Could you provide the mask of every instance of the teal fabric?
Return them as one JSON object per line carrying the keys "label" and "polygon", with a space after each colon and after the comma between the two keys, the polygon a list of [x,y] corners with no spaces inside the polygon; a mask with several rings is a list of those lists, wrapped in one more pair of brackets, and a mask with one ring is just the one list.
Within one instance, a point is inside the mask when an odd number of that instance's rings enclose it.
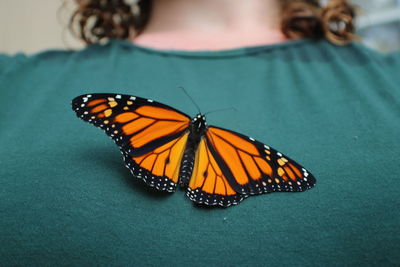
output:
{"label": "teal fabric", "polygon": [[[303,266],[400,265],[399,193],[400,153],[400,53],[382,55],[356,43],[338,47],[323,40],[302,39],[279,44],[220,51],[187,52],[158,50],[137,46],[125,41],[113,41],[106,45],[94,45],[80,51],[47,51],[29,56],[22,54],[0,56],[0,244],[1,265],[122,265],[138,265]],[[173,194],[155,191],[136,178],[125,168],[119,149],[102,131],[76,118],[70,106],[72,98],[81,94],[99,92],[130,94],[153,99],[172,106],[188,114],[196,115],[196,108],[177,86],[184,86],[203,111],[234,106],[238,111],[219,112],[208,115],[208,123],[249,135],[288,155],[311,171],[317,179],[316,187],[301,193],[275,193],[251,197],[234,207],[205,209],[194,206],[181,189]]]}

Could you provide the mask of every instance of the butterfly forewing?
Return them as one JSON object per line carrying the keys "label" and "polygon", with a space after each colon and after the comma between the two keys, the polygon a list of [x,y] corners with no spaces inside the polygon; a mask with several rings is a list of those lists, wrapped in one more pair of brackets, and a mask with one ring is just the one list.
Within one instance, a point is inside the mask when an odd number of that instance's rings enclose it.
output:
{"label": "butterfly forewing", "polygon": [[72,103],[73,108],[79,118],[92,124],[104,130],[117,144],[120,148],[125,160],[126,166],[130,169],[134,176],[141,178],[148,184],[161,190],[174,191],[179,179],[179,172],[180,164],[187,141],[190,117],[166,105],[147,99],[127,95],[111,94],[91,94],[80,96],[74,99]]}
{"label": "butterfly forewing", "polygon": [[304,168],[288,157],[270,147],[247,136],[228,130],[220,128],[211,125],[206,132],[206,137],[209,148],[216,161],[221,168],[227,180],[235,191],[244,195],[250,195],[278,191],[302,191],[314,186],[315,182],[315,177]]}

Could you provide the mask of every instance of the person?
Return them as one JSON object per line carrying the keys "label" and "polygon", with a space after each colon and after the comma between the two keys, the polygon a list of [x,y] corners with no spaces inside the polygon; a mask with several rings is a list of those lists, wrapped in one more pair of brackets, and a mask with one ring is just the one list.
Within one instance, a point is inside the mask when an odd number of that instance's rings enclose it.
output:
{"label": "person", "polygon": [[[298,39],[303,37],[324,38],[335,44],[345,44],[358,38],[354,35],[354,20],[356,7],[343,0],[333,0],[323,7],[316,0],[298,1],[289,0],[281,1],[270,0],[264,1],[259,0],[237,3],[233,5],[227,1],[184,1],[180,0],[162,1],[139,1],[133,7],[121,0],[117,1],[77,1],[78,7],[71,18],[70,27],[74,32],[74,22],[80,25],[77,35],[88,44],[93,44],[107,38],[129,39],[136,44],[160,49],[203,50],[213,50],[278,43],[291,39]],[[90,19],[95,19],[96,23],[92,25]]]}
{"label": "person", "polygon": [[[137,4],[121,0],[77,1],[77,10],[71,18],[71,29],[89,45],[80,51],[50,50],[31,55],[0,55],[0,143],[1,211],[2,263],[6,265],[204,265],[238,266],[261,265],[399,265],[399,203],[398,199],[400,146],[398,140],[400,129],[399,53],[380,54],[357,42],[353,27],[354,7],[346,1],[328,1],[325,6],[314,0],[258,0],[244,1],[212,0],[142,0]],[[126,94],[154,99],[189,114],[197,110],[178,86],[183,86],[204,112],[232,106],[238,111],[216,112],[208,116],[208,123],[249,135],[285,153],[309,169],[317,179],[316,187],[301,193],[276,193],[250,197],[238,206],[225,209],[209,209],[193,206],[179,189],[175,194],[160,193],[148,187],[140,180],[132,177],[120,158],[118,148],[99,131],[77,119],[71,110],[71,99],[78,95],[103,92]]]}

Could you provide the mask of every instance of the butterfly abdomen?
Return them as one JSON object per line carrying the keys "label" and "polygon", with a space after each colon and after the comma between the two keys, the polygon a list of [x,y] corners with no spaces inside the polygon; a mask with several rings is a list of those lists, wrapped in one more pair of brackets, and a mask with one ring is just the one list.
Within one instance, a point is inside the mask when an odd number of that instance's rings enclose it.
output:
{"label": "butterfly abdomen", "polygon": [[182,160],[180,171],[180,178],[179,183],[182,188],[186,188],[188,185],[193,171],[194,163],[194,157],[195,155],[193,150],[191,149],[187,149],[189,150],[186,150]]}

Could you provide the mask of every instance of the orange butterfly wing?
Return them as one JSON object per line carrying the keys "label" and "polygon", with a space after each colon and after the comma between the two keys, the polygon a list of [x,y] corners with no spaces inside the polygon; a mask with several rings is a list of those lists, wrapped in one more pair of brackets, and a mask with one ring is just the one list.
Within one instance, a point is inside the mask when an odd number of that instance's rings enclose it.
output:
{"label": "orange butterfly wing", "polygon": [[72,106],[78,117],[104,130],[116,143],[120,148],[125,160],[126,165],[131,171],[133,175],[144,180],[147,184],[161,190],[174,191],[177,187],[182,158],[184,153],[189,133],[188,130],[190,117],[166,105],[147,99],[126,95],[104,94],[92,94],[76,97],[72,102]]}
{"label": "orange butterfly wing", "polygon": [[214,156],[211,152],[206,140],[206,138],[202,138],[196,152],[192,175],[186,192],[187,196],[193,201],[200,204],[230,206],[231,204],[238,203],[243,200],[243,199],[248,196],[237,193],[232,187],[227,178],[216,161]]}
{"label": "orange butterfly wing", "polygon": [[[205,135],[200,144],[196,156],[195,166],[187,193],[190,198],[198,203],[215,204],[226,206],[237,204],[247,196],[277,191],[303,191],[314,186],[316,181],[312,174],[288,157],[264,144],[244,135],[228,130],[220,128],[211,125],[206,131]],[[219,175],[210,176],[203,170],[211,168],[204,165],[210,166]],[[228,190],[225,191],[217,189],[224,185]]]}

